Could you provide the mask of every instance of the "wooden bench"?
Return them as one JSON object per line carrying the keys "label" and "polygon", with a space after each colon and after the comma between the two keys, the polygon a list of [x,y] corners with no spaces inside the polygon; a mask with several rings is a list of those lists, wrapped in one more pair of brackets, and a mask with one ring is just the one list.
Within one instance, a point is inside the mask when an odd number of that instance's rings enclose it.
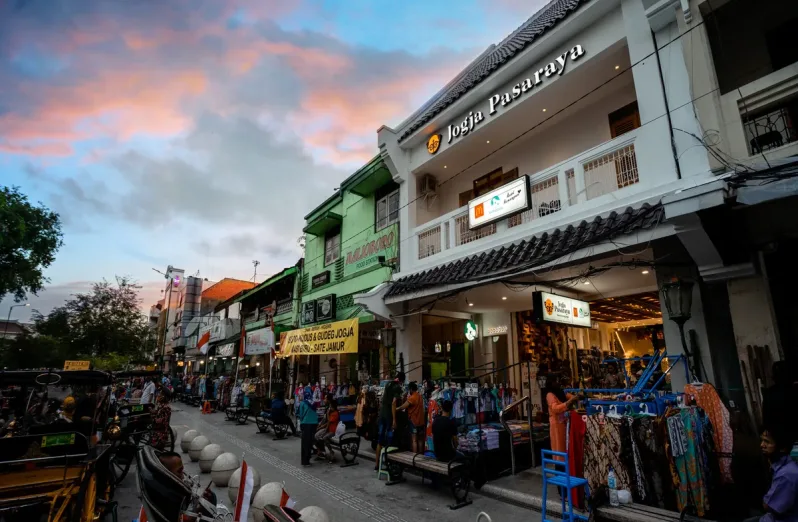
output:
{"label": "wooden bench", "polygon": [[666,510],[640,504],[633,504],[631,505],[623,505],[616,507],[606,505],[597,508],[596,513],[597,513],[596,520],[601,521],[628,522],[673,522],[677,521],[694,522],[712,522],[687,513],[683,515],[679,512]]}
{"label": "wooden bench", "polygon": [[350,467],[358,464],[357,458],[361,441],[360,435],[354,431],[349,431],[344,433],[339,437],[334,437],[328,441],[328,443],[332,451],[337,450],[341,455],[344,462],[340,467]]}
{"label": "wooden bench", "polygon": [[275,437],[272,440],[283,440],[291,429],[290,425],[287,422],[275,423],[271,416],[266,416],[263,414],[271,412],[261,412],[261,414],[255,416],[255,422],[260,433],[267,433],[271,429],[274,433]]}
{"label": "wooden bench", "polygon": [[[472,500],[468,496],[471,483],[471,461],[466,457],[458,457],[449,462],[442,462],[424,455],[404,451],[406,452],[390,452],[385,454],[386,464],[390,480],[385,485],[394,485],[405,481],[403,474],[405,468],[415,469],[420,471],[448,477],[452,494],[456,503],[448,507],[453,510],[472,504]],[[424,481],[424,476],[422,472],[422,486]]]}

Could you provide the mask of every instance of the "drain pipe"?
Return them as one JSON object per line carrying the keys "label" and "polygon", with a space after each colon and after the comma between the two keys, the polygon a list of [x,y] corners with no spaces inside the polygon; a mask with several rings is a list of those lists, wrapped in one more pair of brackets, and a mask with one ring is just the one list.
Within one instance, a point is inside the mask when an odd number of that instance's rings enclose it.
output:
{"label": "drain pipe", "polygon": [[671,116],[669,106],[660,59],[658,46],[655,33],[651,29],[651,35],[654,46],[659,75],[668,124],[668,128],[671,140],[671,147],[676,169],[678,179],[682,179],[681,170],[675,142],[675,138]]}

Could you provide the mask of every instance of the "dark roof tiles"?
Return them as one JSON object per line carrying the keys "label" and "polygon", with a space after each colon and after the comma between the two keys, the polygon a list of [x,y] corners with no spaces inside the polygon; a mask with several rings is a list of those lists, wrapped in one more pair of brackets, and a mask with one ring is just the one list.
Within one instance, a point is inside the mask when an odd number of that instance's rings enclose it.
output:
{"label": "dark roof tiles", "polygon": [[395,280],[387,293],[388,297],[400,295],[439,286],[472,282],[479,278],[490,278],[515,269],[510,275],[537,267],[591,245],[639,230],[649,229],[657,226],[663,217],[661,205],[645,204],[636,209],[631,207],[620,213],[614,212],[605,218],[597,215],[591,222],[583,221],[576,226],[570,225],[563,229],[558,229],[513,244],[465,258],[421,272]]}
{"label": "dark roof tiles", "polygon": [[589,0],[555,0],[539,11],[528,20],[520,27],[469,68],[456,83],[436,96],[415,118],[399,137],[400,142],[404,140],[425,124],[460,98],[544,34]]}

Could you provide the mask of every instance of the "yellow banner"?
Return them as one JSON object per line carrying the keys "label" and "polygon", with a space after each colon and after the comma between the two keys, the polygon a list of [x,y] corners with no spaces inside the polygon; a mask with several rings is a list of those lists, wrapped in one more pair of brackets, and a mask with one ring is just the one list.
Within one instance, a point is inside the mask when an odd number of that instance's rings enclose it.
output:
{"label": "yellow banner", "polygon": [[285,357],[296,355],[316,355],[346,353],[358,353],[359,320],[356,318],[348,320],[312,326],[306,328],[290,331],[285,334],[285,340],[281,342],[279,357]]}
{"label": "yellow banner", "polygon": [[90,369],[90,361],[65,361],[63,370],[67,371],[88,370]]}

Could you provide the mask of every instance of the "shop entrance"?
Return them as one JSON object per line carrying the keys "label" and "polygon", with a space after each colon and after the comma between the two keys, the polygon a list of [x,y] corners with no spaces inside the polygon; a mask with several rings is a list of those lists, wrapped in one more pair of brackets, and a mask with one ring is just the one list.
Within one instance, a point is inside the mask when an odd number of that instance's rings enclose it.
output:
{"label": "shop entrance", "polygon": [[[468,369],[473,367],[473,343],[465,338],[465,328],[468,321],[445,316],[425,314],[422,318],[422,371],[423,379],[436,380],[448,375],[468,375]],[[408,366],[413,367],[418,365],[420,361],[410,361]]]}

